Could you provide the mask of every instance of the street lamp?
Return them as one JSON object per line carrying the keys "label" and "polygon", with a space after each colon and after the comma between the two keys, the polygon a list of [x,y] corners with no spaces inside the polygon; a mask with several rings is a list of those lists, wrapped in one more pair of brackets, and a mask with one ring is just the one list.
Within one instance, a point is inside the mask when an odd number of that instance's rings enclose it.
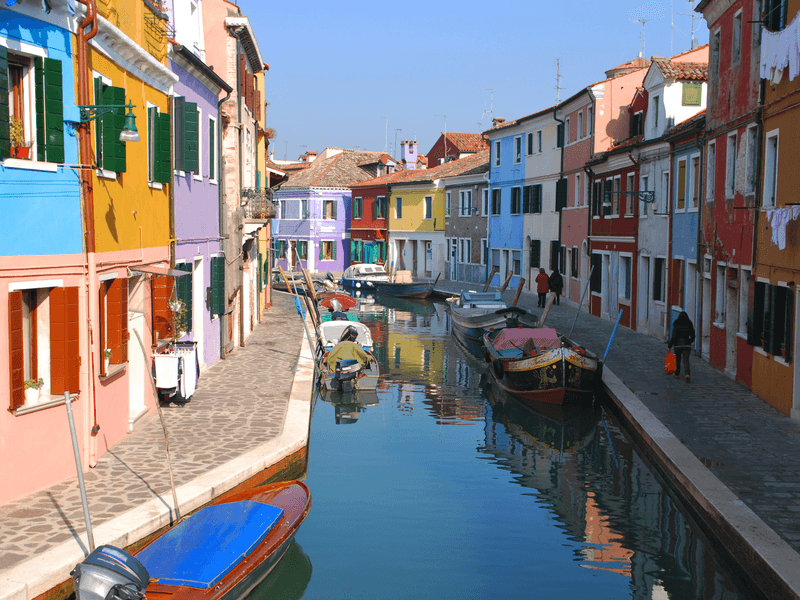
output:
{"label": "street lamp", "polygon": [[128,111],[125,115],[125,121],[119,137],[120,141],[125,142],[137,142],[141,140],[135,122],[135,115],[132,110],[134,106],[130,100],[129,103],[124,105],[79,105],[81,123],[88,123],[107,113],[126,107]]}

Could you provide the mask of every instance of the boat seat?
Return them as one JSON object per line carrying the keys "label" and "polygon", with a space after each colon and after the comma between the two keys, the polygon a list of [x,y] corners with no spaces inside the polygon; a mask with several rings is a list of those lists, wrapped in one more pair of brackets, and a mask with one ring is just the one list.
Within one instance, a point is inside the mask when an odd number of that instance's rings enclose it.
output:
{"label": "boat seat", "polygon": [[348,321],[347,314],[341,311],[335,311],[332,313],[331,320],[334,321]]}

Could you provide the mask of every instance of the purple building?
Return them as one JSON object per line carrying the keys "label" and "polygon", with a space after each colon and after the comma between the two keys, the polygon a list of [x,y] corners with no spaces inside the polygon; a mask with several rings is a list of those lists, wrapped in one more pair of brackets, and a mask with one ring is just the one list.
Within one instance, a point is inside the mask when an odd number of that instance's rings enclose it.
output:
{"label": "purple building", "polygon": [[180,79],[174,86],[173,106],[174,198],[175,269],[187,271],[190,275],[176,278],[176,297],[184,303],[185,313],[181,320],[182,330],[186,332],[180,340],[197,342],[200,368],[214,364],[220,357],[220,318],[212,309],[214,303],[205,301],[207,297],[213,297],[214,286],[219,284],[219,276],[224,283],[224,258],[220,246],[220,210],[221,202],[218,103],[221,90],[230,93],[233,89],[187,47],[178,44],[170,49],[169,67]]}
{"label": "purple building", "polygon": [[289,179],[275,192],[274,199],[279,205],[279,217],[274,222],[274,237],[276,249],[276,264],[286,269],[296,270],[301,266],[314,273],[341,272],[350,264],[350,253],[351,185],[395,171],[396,162],[386,154],[379,152],[357,151],[327,148],[306,168],[290,175]]}

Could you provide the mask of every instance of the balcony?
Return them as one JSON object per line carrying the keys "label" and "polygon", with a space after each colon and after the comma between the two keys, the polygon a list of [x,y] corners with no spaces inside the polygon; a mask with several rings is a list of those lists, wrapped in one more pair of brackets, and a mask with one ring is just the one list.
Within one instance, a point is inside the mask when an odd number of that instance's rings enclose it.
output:
{"label": "balcony", "polygon": [[242,188],[240,192],[241,202],[243,208],[245,224],[263,224],[277,216],[277,205],[273,200],[273,193],[271,189],[253,188]]}

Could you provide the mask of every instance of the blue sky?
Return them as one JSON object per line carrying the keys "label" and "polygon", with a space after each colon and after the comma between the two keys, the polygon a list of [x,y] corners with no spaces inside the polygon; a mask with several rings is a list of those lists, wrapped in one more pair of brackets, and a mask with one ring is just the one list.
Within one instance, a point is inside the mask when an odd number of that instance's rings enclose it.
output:
{"label": "blue sky", "polygon": [[[497,0],[490,2],[473,0],[407,3],[379,3],[360,0],[264,3],[260,0],[238,0],[243,13],[251,19],[264,60],[271,66],[266,78],[268,126],[276,128],[275,157],[294,159],[307,150],[321,151],[328,146],[381,151],[402,139],[417,139],[420,152],[427,153],[446,125],[448,131],[477,132],[491,127],[489,113],[511,120],[556,104],[556,58],[561,58],[561,100],[603,77],[604,71],[639,55],[642,25],[633,20],[642,13],[654,18],[645,24],[645,56],[670,56],[671,2],[615,0],[595,1],[561,0],[557,2]],[[690,49],[691,5],[688,0],[671,0],[674,13],[672,55]],[[702,45],[709,40],[705,21],[695,12],[696,37]]]}

